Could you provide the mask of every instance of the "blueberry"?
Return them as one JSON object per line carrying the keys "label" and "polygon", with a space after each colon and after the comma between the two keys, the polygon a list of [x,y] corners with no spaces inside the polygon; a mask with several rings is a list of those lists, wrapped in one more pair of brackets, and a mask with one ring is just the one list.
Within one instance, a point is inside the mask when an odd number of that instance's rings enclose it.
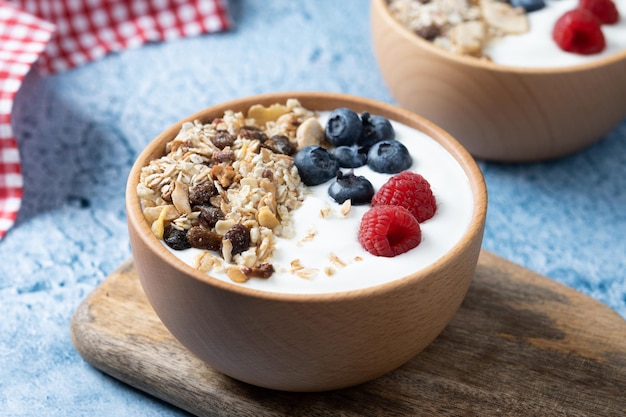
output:
{"label": "blueberry", "polygon": [[546,5],[544,0],[510,0],[511,7],[520,7],[524,9],[527,13],[539,10],[545,7]]}
{"label": "blueberry", "polygon": [[349,199],[353,205],[358,205],[369,204],[374,194],[374,190],[373,186],[369,180],[362,176],[357,176],[352,172],[345,174],[340,171],[338,171],[336,180],[330,186],[328,190],[329,196],[334,199],[337,203],[341,204]]}
{"label": "blueberry", "polygon": [[403,144],[396,140],[386,140],[375,143],[368,152],[368,160],[367,165],[374,171],[382,173],[398,173],[409,168],[412,164],[412,159],[408,150]]}
{"label": "blueberry", "polygon": [[336,158],[326,149],[316,145],[312,145],[303,148],[297,152],[294,158],[294,163],[297,168],[302,181],[305,185],[312,186],[324,183],[333,178],[339,170],[339,164]]}
{"label": "blueberry", "polygon": [[355,146],[340,146],[333,149],[332,153],[339,162],[340,167],[347,168],[356,168],[365,165],[367,161],[367,154],[361,151]]}
{"label": "blueberry", "polygon": [[362,134],[357,142],[359,146],[369,148],[377,142],[384,140],[391,140],[395,139],[395,132],[389,120],[383,116],[371,115],[367,112],[361,113],[362,126]]}
{"label": "blueberry", "polygon": [[362,130],[362,122],[357,113],[347,108],[339,108],[332,111],[329,116],[325,129],[326,138],[333,146],[349,146],[355,144],[358,139],[360,138]]}

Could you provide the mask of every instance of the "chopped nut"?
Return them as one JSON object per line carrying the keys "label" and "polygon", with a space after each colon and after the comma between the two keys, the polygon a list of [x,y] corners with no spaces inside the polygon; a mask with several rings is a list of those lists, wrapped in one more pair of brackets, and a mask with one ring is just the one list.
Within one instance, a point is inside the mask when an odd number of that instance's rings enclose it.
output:
{"label": "chopped nut", "polygon": [[242,186],[247,186],[251,188],[251,189],[256,188],[259,186],[258,181],[256,178],[250,177],[246,177],[241,179],[240,184]]}
{"label": "chopped nut", "polygon": [[331,212],[331,207],[327,205],[320,209],[320,216],[323,218],[327,218]]}
{"label": "chopped nut", "polygon": [[292,112],[288,112],[276,118],[276,125],[281,126],[282,130],[287,132],[292,133],[301,123],[300,119],[298,115]]}
{"label": "chopped nut", "polygon": [[490,26],[507,34],[521,34],[527,32],[529,29],[528,20],[525,12],[523,8],[513,8],[510,4],[494,0],[481,0],[480,3],[482,13],[485,20]]}
{"label": "chopped nut", "polygon": [[234,220],[230,219],[227,219],[223,220],[218,220],[215,225],[215,232],[221,235],[225,235],[228,231],[230,228],[234,226],[236,222]]}
{"label": "chopped nut", "polygon": [[221,209],[226,200],[224,196],[226,195],[224,194],[219,194],[221,195],[217,195],[210,198],[210,202],[211,206]]}
{"label": "chopped nut", "polygon": [[345,201],[344,202],[340,207],[340,212],[343,216],[347,216],[351,210],[351,200],[349,199]]}
{"label": "chopped nut", "polygon": [[271,162],[273,153],[270,149],[263,147],[260,151],[261,159],[263,163],[267,164]]}
{"label": "chopped nut", "polygon": [[278,104],[274,104],[267,107],[260,105],[254,105],[250,107],[248,111],[247,118],[251,118],[255,120],[258,124],[263,125],[270,121],[275,121],[282,115],[288,112],[289,108],[283,105]]}
{"label": "chopped nut", "polygon": [[216,270],[221,269],[222,266],[220,258],[216,257],[212,253],[208,252],[202,252],[196,259],[195,268],[203,272],[208,272],[212,270]]}
{"label": "chopped nut", "polygon": [[272,235],[267,235],[262,237],[261,243],[257,247],[257,260],[260,262],[265,262],[270,259],[273,252],[273,242]]}
{"label": "chopped nut", "polygon": [[464,22],[453,27],[451,31],[451,39],[455,46],[457,52],[467,55],[479,56],[482,52],[486,39],[486,31],[485,24],[481,21],[472,21],[468,22]]}
{"label": "chopped nut", "polygon": [[263,207],[267,207],[272,213],[276,213],[278,210],[278,205],[274,193],[268,193],[261,197],[261,198],[258,205],[260,211]]}
{"label": "chopped nut", "polygon": [[181,213],[176,209],[174,205],[162,205],[160,206],[148,207],[144,209],[144,215],[148,223],[152,223],[156,220],[163,214],[163,221],[169,222],[179,217]]}
{"label": "chopped nut", "polygon": [[256,251],[254,247],[250,247],[249,249],[244,251],[239,254],[233,256],[234,262],[238,265],[243,268],[253,268],[258,260],[256,255]]}
{"label": "chopped nut", "polygon": [[188,186],[184,183],[180,181],[174,181],[174,188],[172,194],[172,203],[180,213],[187,214],[191,213],[191,208],[189,200],[189,190]]}
{"label": "chopped nut", "polygon": [[271,211],[269,207],[265,206],[260,208],[257,214],[257,218],[260,225],[264,227],[269,227],[267,228],[273,229],[280,224],[280,221],[276,218],[275,214]]}
{"label": "chopped nut", "polygon": [[240,268],[236,267],[230,267],[226,268],[226,273],[229,278],[234,282],[239,283],[244,283],[248,281],[248,277],[242,272]]}
{"label": "chopped nut", "polygon": [[234,182],[238,174],[236,173],[231,165],[215,165],[211,170],[212,175],[219,183],[222,187],[227,188]]}
{"label": "chopped nut", "polygon": [[307,146],[317,145],[321,145],[325,140],[325,134],[324,129],[317,119],[311,118],[304,121],[298,128],[296,132],[296,136],[297,148],[301,149]]}
{"label": "chopped nut", "polygon": [[[263,177],[260,181],[259,184],[264,191],[271,194],[276,195],[277,191],[276,186],[272,181],[270,178],[265,177],[265,172],[263,173]],[[269,171],[270,173],[271,175],[271,171]]]}
{"label": "chopped nut", "polygon": [[222,244],[222,257],[227,263],[231,263],[232,259],[232,251],[233,245],[231,241],[226,239],[223,239]]}
{"label": "chopped nut", "polygon": [[164,232],[165,226],[165,221],[166,211],[162,210],[158,218],[153,223],[152,222],[151,229],[153,233],[157,239],[163,239]]}

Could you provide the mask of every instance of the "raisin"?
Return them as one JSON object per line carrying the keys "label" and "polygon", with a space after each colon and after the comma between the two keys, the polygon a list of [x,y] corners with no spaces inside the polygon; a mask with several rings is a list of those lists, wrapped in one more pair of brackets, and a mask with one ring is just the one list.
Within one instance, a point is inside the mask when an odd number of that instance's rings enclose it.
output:
{"label": "raisin", "polygon": [[186,236],[186,232],[175,227],[170,224],[164,228],[163,237],[164,242],[171,248],[175,250],[183,250],[192,247]]}
{"label": "raisin", "polygon": [[232,146],[234,143],[234,139],[232,135],[225,131],[219,131],[216,135],[212,140],[213,144],[219,149],[223,149],[228,146]]}
{"label": "raisin", "polygon": [[212,181],[206,181],[206,182],[196,185],[191,188],[189,192],[189,201],[192,206],[199,206],[206,205],[210,204],[210,198],[217,194],[217,190],[215,186]]}
{"label": "raisin", "polygon": [[263,147],[267,148],[271,150],[275,153],[287,155],[291,156],[295,154],[297,150],[296,146],[290,141],[288,137],[281,135],[276,135],[263,143]]}
{"label": "raisin", "polygon": [[265,169],[262,174],[262,177],[272,181],[274,180],[274,175],[273,171],[269,169]]}
{"label": "raisin", "polygon": [[416,29],[416,34],[425,39],[425,40],[432,41],[436,39],[437,37],[441,35],[441,29],[440,27],[433,24],[431,24],[431,25],[423,27],[417,30]]}
{"label": "raisin", "polygon": [[270,277],[274,272],[274,268],[272,264],[268,263],[264,263],[251,267],[243,267],[242,272],[249,278],[256,277],[266,279]]}
{"label": "raisin", "polygon": [[200,249],[219,251],[221,249],[221,245],[222,237],[218,234],[199,226],[195,226],[190,228],[186,236],[189,243],[192,247]]}
{"label": "raisin", "polygon": [[214,227],[218,220],[222,220],[224,218],[224,214],[220,208],[206,205],[208,206],[200,206],[200,213],[198,217],[198,220],[201,226],[205,228],[210,229]]}
{"label": "raisin", "polygon": [[228,163],[233,162],[237,159],[236,158],[235,152],[229,149],[225,150],[223,150],[214,152],[212,156],[213,161],[216,163]]}
{"label": "raisin", "polygon": [[268,138],[266,134],[258,128],[251,126],[245,126],[240,129],[239,134],[241,138],[252,140],[258,140],[261,142],[265,142]]}
{"label": "raisin", "polygon": [[217,194],[210,199],[210,202],[211,206],[218,208],[221,208],[224,201],[223,197],[221,195]]}
{"label": "raisin", "polygon": [[231,254],[233,256],[241,253],[247,250],[250,246],[251,241],[250,232],[248,228],[244,225],[240,223],[237,223],[230,228],[224,235],[224,239],[230,241],[232,245],[232,249]]}

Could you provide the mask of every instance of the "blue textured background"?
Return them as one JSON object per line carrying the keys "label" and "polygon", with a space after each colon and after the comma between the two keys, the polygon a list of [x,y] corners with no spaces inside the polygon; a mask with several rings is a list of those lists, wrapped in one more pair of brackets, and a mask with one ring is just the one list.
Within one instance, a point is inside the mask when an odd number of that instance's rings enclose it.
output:
{"label": "blue textured background", "polygon": [[[186,115],[215,103],[247,95],[274,91],[313,90],[350,93],[393,102],[377,70],[370,42],[369,11],[364,0],[310,2],[231,0],[231,11],[236,27],[230,32],[152,45],[114,55],[72,71],[44,78],[31,71],[16,98],[13,121],[22,154],[26,193],[18,223],[0,244],[0,416],[107,416],[118,415],[171,416],[185,413],[127,386],[90,367],[74,350],[69,338],[69,323],[76,306],[130,254],[124,211],[124,187],[128,171],[139,150],[162,129]],[[490,201],[484,248],[587,294],[626,316],[626,121],[595,145],[575,155],[547,163],[516,165],[479,162],[489,187]]]}

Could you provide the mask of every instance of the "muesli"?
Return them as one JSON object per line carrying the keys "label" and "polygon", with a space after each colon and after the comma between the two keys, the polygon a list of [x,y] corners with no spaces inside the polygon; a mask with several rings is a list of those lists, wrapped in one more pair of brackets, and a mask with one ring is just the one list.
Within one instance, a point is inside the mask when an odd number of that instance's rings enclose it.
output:
{"label": "muesli", "polygon": [[365,111],[359,113],[347,107],[313,111],[302,106],[298,100],[291,99],[267,107],[255,105],[241,112],[226,111],[214,119],[183,123],[176,135],[164,148],[163,155],[143,166],[137,190],[145,216],[154,234],[173,255],[186,264],[219,280],[244,284],[251,289],[287,293],[323,293],[365,288],[405,276],[436,261],[460,239],[472,218],[473,198],[464,170],[440,143],[417,128]]}
{"label": "muesli", "polygon": [[137,190],[145,215],[156,237],[163,240],[174,249],[196,248],[207,249],[198,259],[197,268],[206,272],[226,267],[226,273],[234,282],[244,282],[252,276],[269,277],[273,272],[271,261],[275,237],[293,237],[293,226],[290,219],[290,212],[298,208],[304,199],[305,187],[301,181],[292,158],[299,146],[318,143],[323,139],[323,129],[315,117],[315,113],[305,108],[294,98],[285,103],[265,107],[258,105],[252,106],[246,115],[240,112],[226,111],[223,116],[206,123],[198,121],[184,123],[178,135],[167,144],[164,155],[152,161],[142,169]]}
{"label": "muesli", "polygon": [[[616,2],[610,0],[387,0],[390,13],[401,24],[412,32],[439,47],[452,53],[475,57],[503,64],[526,66],[557,66],[580,62],[584,62],[583,57],[606,55],[623,49],[623,24],[620,30],[620,12]],[[577,58],[567,57],[575,54]]]}
{"label": "muesli", "polygon": [[529,29],[528,20],[524,9],[512,6],[506,2],[495,0],[389,0],[388,5],[391,14],[402,24],[410,30],[425,39],[446,50],[454,53],[488,59],[484,52],[485,45],[491,40],[507,35],[526,33]]}

